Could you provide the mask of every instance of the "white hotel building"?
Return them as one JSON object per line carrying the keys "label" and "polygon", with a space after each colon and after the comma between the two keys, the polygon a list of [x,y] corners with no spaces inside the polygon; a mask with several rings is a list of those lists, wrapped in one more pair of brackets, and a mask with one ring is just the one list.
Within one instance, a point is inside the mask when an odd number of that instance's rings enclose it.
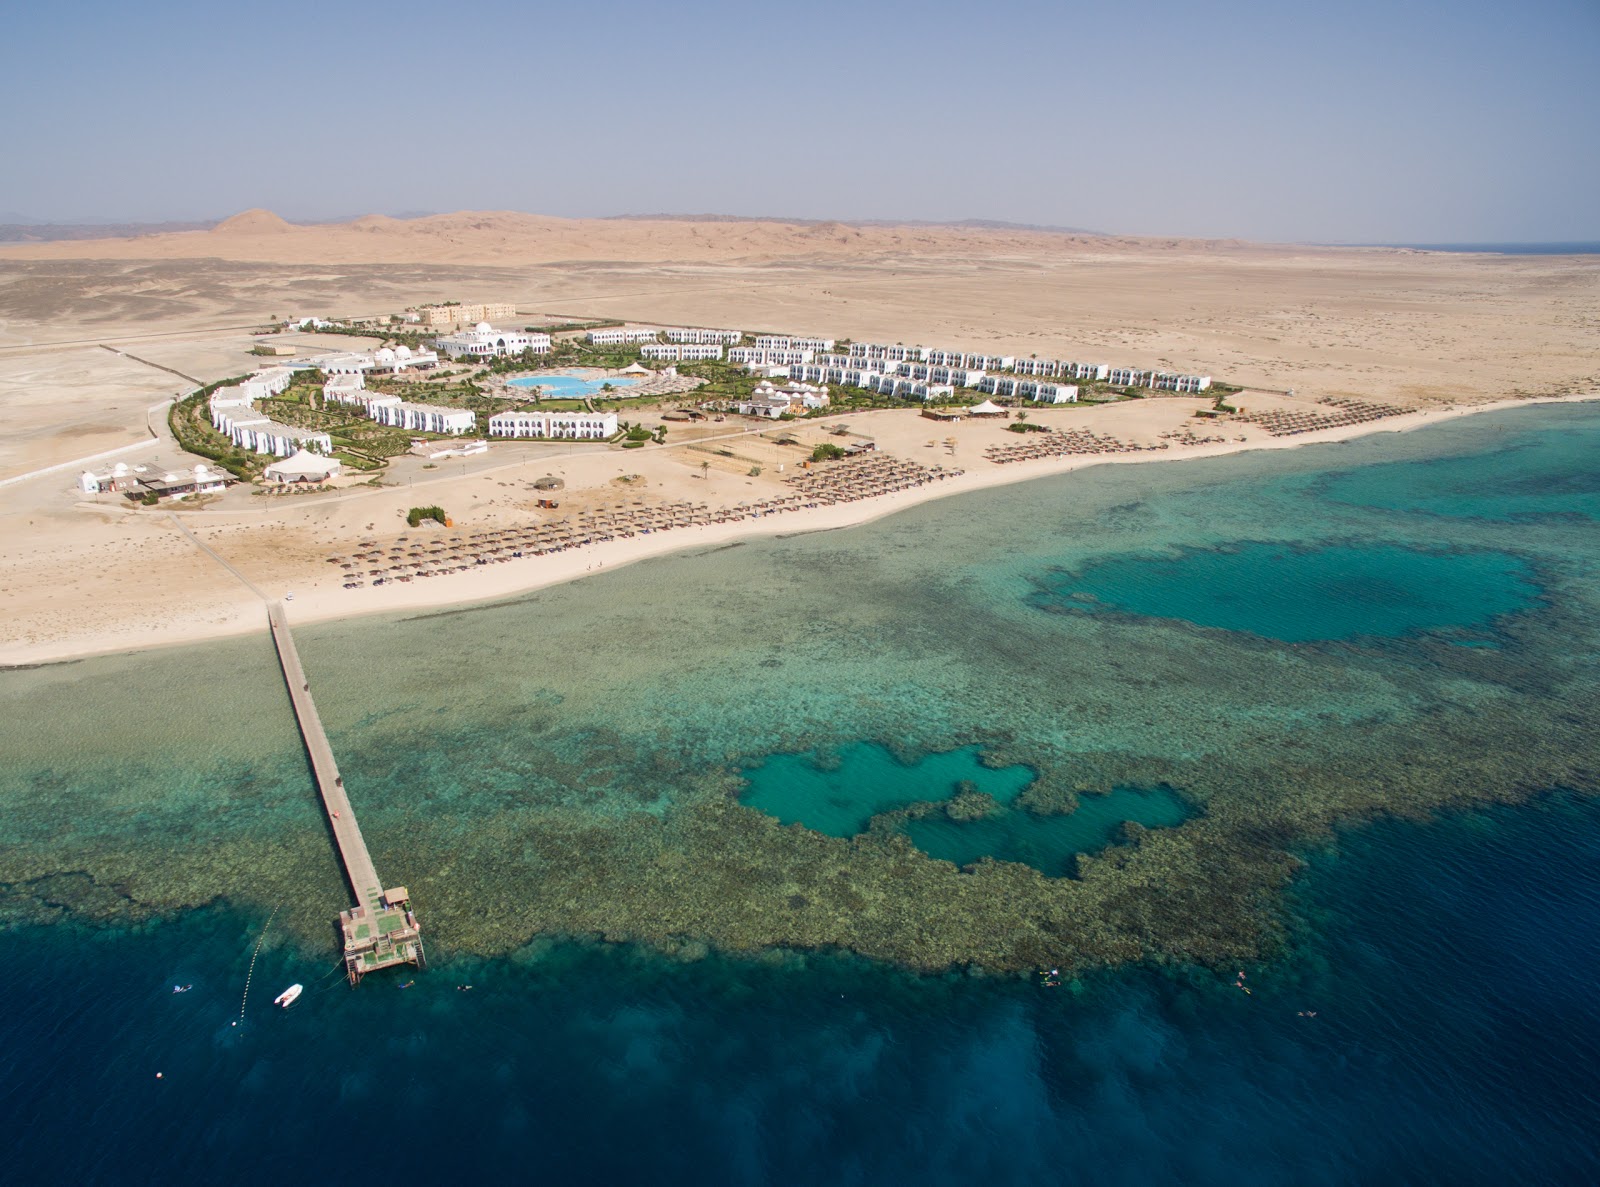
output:
{"label": "white hotel building", "polygon": [[294,373],[286,368],[272,368],[252,375],[237,385],[215,389],[207,400],[213,428],[228,436],[237,447],[254,452],[288,456],[301,449],[327,454],[333,451],[329,434],[276,424],[254,407],[254,401],[279,394],[288,387]]}
{"label": "white hotel building", "polygon": [[646,344],[640,347],[641,356],[645,358],[668,361],[681,361],[720,360],[723,355],[723,346],[714,344]]}
{"label": "white hotel building", "polygon": [[753,367],[787,367],[811,362],[815,352],[806,348],[753,346],[730,348],[727,352],[728,362]]}
{"label": "white hotel building", "polygon": [[459,435],[471,431],[476,423],[473,411],[406,402],[392,397],[392,400],[373,400],[369,406],[369,415],[374,422],[413,432],[425,432],[444,435]]}
{"label": "white hotel building", "polygon": [[835,344],[832,339],[810,338],[770,335],[757,335],[754,340],[754,345],[758,348],[779,351],[806,351],[812,354],[832,352]]}
{"label": "white hotel building", "polygon": [[511,410],[493,414],[488,422],[490,436],[506,438],[538,438],[564,440],[606,440],[618,432],[618,419],[616,413],[558,412]]}
{"label": "white hotel building", "polygon": [[626,345],[658,341],[660,331],[654,328],[634,327],[614,327],[588,331],[587,336],[588,342],[593,345]]}
{"label": "white hotel building", "polygon": [[480,322],[473,329],[437,339],[434,345],[442,352],[454,358],[489,358],[508,355],[516,355],[530,351],[536,354],[548,353],[551,349],[551,339],[548,334],[494,329],[486,322]]}
{"label": "white hotel building", "polygon": [[1193,394],[1205,391],[1210,387],[1212,381],[1210,376],[1189,375],[1165,372],[1154,372],[1149,386],[1155,389],[1171,391],[1180,393]]}
{"label": "white hotel building", "polygon": [[727,346],[735,346],[741,344],[743,337],[742,332],[737,330],[717,330],[683,327],[667,328],[663,333],[669,342],[684,344],[713,344]]}

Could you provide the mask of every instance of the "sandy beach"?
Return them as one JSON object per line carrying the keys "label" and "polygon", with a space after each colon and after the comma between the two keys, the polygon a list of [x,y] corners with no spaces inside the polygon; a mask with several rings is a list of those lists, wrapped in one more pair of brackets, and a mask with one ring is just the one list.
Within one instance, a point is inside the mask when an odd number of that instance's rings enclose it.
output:
{"label": "sandy beach", "polygon": [[[1245,452],[1332,444],[1372,433],[1409,431],[1479,412],[1597,397],[1571,396],[1419,410],[1374,423],[1344,426],[1290,437],[1235,432],[1235,439],[1130,453],[1047,458],[1000,466],[978,455],[983,445],[1010,437],[1001,424],[971,421],[955,426],[934,425],[911,410],[853,414],[840,420],[857,432],[869,431],[888,457],[936,453],[961,473],[947,480],[851,502],[636,535],[402,583],[346,588],[325,554],[355,546],[357,537],[422,540],[460,535],[440,526],[376,528],[417,497],[413,488],[321,500],[265,513],[130,511],[86,505],[74,509],[82,521],[70,552],[90,552],[128,569],[128,581],[105,582],[101,566],[84,580],[79,563],[35,560],[26,575],[10,563],[0,601],[13,632],[0,647],[0,665],[36,664],[101,653],[183,644],[266,629],[264,597],[287,600],[288,617],[295,623],[495,602],[670,553],[720,547],[736,540],[847,528],[935,499],[1097,466],[1179,464]],[[695,473],[679,448],[662,447],[627,459],[656,501],[689,499],[711,489],[714,506],[737,507],[731,494],[754,495],[754,482],[733,473]],[[1138,441],[1187,416],[1208,401],[1174,399],[1033,414],[1035,422],[1069,421]],[[440,482],[435,498],[471,507],[473,527],[534,523],[527,499],[495,498],[509,471],[527,471],[529,462],[515,462]],[[597,451],[545,467],[565,477],[568,505],[613,506],[618,453]],[[14,559],[8,546],[0,564]]]}
{"label": "sandy beach", "polygon": [[[195,542],[200,541],[268,597],[286,596],[294,622],[496,600],[667,552],[719,546],[739,537],[843,528],[926,500],[1100,464],[1151,464],[1337,441],[1369,432],[1401,431],[1482,409],[1600,392],[1589,328],[1600,315],[1600,261],[1592,257],[1514,257],[960,228],[560,219],[497,212],[300,227],[255,210],[208,231],[0,246],[0,518],[0,663],[19,664],[204,639],[263,628],[261,598]],[[1041,427],[1104,434],[1136,451],[995,464],[987,454],[1039,439],[988,420],[936,425],[910,408],[774,424],[729,418],[726,424],[670,425],[667,443],[641,449],[498,443],[483,457],[393,464],[378,486],[274,499],[239,488],[202,507],[134,508],[116,496],[84,497],[75,490],[76,464],[96,456],[167,468],[193,464],[166,435],[163,401],[252,368],[253,327],[288,316],[358,316],[446,298],[513,302],[527,324],[581,317],[832,335],[1206,373],[1247,389],[1232,401],[1251,415],[1324,415],[1340,399],[1383,405],[1384,419],[1277,437],[1259,420],[1197,420],[1210,399],[1166,397],[1028,412]],[[689,504],[728,509],[792,495],[790,480],[816,443],[870,441],[887,457],[962,474],[874,498],[660,532],[419,579],[347,588],[332,558],[403,536],[407,508],[438,503],[456,520],[453,530],[424,525],[414,540],[534,529],[573,517]],[[296,333],[295,346],[308,351],[361,348],[372,339]],[[550,473],[565,481],[558,511],[540,508],[532,480]]]}

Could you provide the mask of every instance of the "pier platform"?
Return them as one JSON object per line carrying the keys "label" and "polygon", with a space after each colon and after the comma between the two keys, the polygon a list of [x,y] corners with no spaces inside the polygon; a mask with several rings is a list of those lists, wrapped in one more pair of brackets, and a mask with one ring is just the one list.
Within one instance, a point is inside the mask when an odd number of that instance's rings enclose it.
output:
{"label": "pier platform", "polygon": [[346,972],[353,987],[365,974],[403,963],[425,968],[421,931],[404,886],[384,889],[370,856],[318,714],[281,603],[273,602],[268,607],[270,629],[314,774],[354,900],[354,906],[338,914]]}

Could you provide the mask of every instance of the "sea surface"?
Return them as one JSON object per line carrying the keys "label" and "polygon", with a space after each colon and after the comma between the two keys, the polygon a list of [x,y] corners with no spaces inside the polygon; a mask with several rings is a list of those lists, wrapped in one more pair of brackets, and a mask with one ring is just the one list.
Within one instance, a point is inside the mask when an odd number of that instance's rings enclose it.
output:
{"label": "sea surface", "polygon": [[[745,1183],[1592,1183],[1600,1180],[1600,734],[1600,407],[1525,408],[1337,445],[1180,464],[1107,467],[931,503],[874,524],[669,557],[495,606],[307,627],[296,637],[379,870],[410,888],[426,930],[431,965],[344,985],[331,940],[344,893],[269,643],[261,637],[0,673],[0,1091],[5,1179],[17,1183],[297,1182],[346,1173],[434,1181]],[[294,981],[306,994],[287,1012],[270,999]]]}

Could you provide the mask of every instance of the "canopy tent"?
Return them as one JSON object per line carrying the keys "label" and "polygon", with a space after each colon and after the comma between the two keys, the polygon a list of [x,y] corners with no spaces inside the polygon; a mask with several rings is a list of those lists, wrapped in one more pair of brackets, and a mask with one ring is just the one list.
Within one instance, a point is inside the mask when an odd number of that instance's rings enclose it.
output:
{"label": "canopy tent", "polygon": [[300,450],[290,456],[267,466],[264,471],[265,481],[288,482],[322,482],[340,473],[342,465],[338,460],[309,452],[305,450]]}
{"label": "canopy tent", "polygon": [[985,416],[1002,415],[1006,414],[1006,409],[987,399],[980,404],[970,408],[969,413],[974,416]]}

